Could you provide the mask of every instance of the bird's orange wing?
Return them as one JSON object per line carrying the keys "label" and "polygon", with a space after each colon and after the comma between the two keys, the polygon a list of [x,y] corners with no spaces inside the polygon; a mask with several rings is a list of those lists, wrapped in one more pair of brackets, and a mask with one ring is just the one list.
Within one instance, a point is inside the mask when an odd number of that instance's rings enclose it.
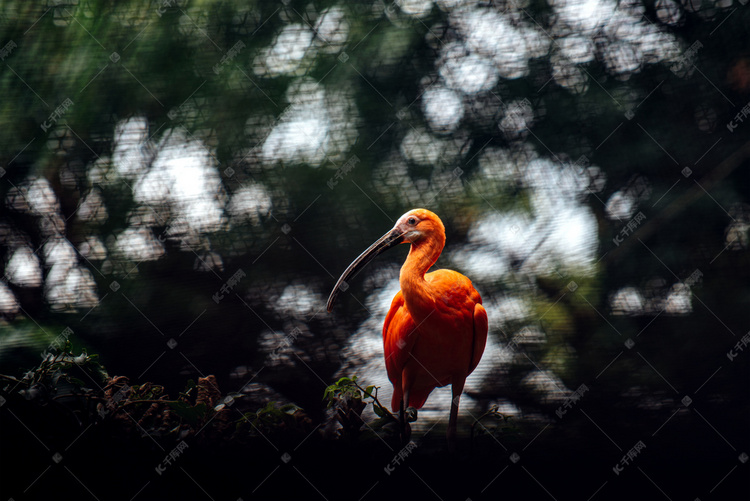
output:
{"label": "bird's orange wing", "polygon": [[[486,311],[482,304],[481,297],[468,278],[461,274],[451,270],[440,269],[426,275],[425,277],[435,289],[440,290],[445,303],[451,305],[454,317],[460,316],[472,322],[471,356],[468,375],[475,369],[481,359],[486,346],[488,331],[488,319]],[[466,332],[467,337],[470,332]]]}
{"label": "bird's orange wing", "polygon": [[416,326],[406,307],[402,293],[400,290],[395,296],[385,320],[383,330],[384,353],[387,372],[389,379],[400,392],[401,386],[402,371],[409,358],[417,336],[415,334]]}

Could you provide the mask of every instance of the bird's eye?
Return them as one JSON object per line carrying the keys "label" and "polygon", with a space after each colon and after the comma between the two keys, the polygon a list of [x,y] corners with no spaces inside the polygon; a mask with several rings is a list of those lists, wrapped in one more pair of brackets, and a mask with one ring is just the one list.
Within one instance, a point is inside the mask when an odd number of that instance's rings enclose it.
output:
{"label": "bird's eye", "polygon": [[411,225],[415,225],[416,224],[416,220],[414,217],[410,217],[407,222]]}

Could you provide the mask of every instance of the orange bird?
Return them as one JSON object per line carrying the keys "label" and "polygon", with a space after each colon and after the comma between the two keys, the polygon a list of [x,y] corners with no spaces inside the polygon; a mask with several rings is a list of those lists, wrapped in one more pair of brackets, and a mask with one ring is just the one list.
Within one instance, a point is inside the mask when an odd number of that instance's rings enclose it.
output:
{"label": "orange bird", "polygon": [[488,331],[488,318],[480,296],[467,277],[454,271],[442,269],[427,273],[441,254],[446,241],[444,225],[437,215],[427,209],[414,209],[403,215],[392,229],[374,243],[351,263],[336,283],[328,300],[327,311],[331,311],[340,290],[347,280],[382,252],[401,243],[411,243],[410,252],[400,272],[400,290],[393,299],[383,327],[384,354],[388,376],[394,388],[391,406],[393,411],[398,412],[407,435],[409,426],[404,422],[404,410],[408,407],[421,408],[434,388],[452,384],[452,401],[447,435],[449,447],[455,443],[456,429],[459,401],[467,377],[479,363],[485,348]]}

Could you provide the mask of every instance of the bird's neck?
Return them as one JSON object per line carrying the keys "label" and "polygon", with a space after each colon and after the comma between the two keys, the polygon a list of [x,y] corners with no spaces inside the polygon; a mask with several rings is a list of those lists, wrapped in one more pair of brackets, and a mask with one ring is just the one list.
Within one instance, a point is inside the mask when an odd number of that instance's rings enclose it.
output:
{"label": "bird's neck", "polygon": [[414,315],[414,310],[428,304],[420,304],[430,298],[429,290],[430,286],[425,279],[425,273],[434,265],[441,253],[445,243],[445,236],[441,238],[426,238],[411,245],[410,251],[400,273],[400,287],[408,307]]}

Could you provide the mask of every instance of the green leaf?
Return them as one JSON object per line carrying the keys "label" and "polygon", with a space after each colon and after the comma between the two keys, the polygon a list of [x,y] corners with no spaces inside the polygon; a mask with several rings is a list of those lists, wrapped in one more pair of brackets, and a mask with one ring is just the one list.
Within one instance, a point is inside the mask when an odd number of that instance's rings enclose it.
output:
{"label": "green leaf", "polygon": [[329,399],[333,398],[334,395],[337,389],[336,385],[329,385],[324,392],[324,399],[328,398]]}
{"label": "green leaf", "polygon": [[194,426],[198,424],[199,420],[206,417],[208,410],[207,406],[203,403],[193,406],[181,401],[174,401],[169,402],[169,406],[178,416]]}
{"label": "green leaf", "polygon": [[280,410],[288,414],[292,414],[301,408],[294,404],[289,403],[291,404],[286,404],[280,407]]}

